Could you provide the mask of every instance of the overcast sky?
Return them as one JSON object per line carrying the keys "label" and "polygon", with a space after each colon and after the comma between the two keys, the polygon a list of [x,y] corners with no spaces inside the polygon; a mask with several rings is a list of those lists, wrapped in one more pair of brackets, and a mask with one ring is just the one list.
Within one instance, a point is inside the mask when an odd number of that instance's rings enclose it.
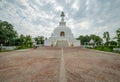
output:
{"label": "overcast sky", "polygon": [[102,37],[103,36],[103,32],[107,31],[110,32],[110,36],[113,37],[115,36],[115,32],[119,27],[120,29],[120,0],[0,0],[0,20],[7,21],[14,25],[16,31],[20,34],[35,36],[39,36],[44,35],[42,36],[50,37],[50,36],[53,31],[55,27],[57,27],[60,20],[60,15],[61,11],[64,11],[66,16],[65,19],[66,22],[68,27],[71,28],[72,32],[76,38],[77,37],[80,35],[85,35],[94,34],[99,35]]}

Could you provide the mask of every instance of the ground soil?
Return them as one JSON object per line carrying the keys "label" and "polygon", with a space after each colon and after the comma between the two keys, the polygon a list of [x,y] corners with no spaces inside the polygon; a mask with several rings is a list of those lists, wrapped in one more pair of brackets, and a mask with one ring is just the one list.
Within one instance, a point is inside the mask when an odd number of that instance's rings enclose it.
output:
{"label": "ground soil", "polygon": [[[59,82],[60,71],[61,55],[61,48],[45,47],[40,47],[42,48],[33,49],[17,50],[8,52],[4,52],[0,53],[0,82]],[[120,54],[113,53],[100,51],[88,49],[84,49],[79,47],[75,48],[63,48],[64,61],[65,67],[65,71],[67,82],[120,82]]]}

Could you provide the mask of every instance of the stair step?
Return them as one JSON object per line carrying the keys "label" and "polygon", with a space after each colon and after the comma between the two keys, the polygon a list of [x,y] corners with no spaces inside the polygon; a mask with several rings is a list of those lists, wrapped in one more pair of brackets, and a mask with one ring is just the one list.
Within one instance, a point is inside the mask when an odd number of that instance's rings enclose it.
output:
{"label": "stair step", "polygon": [[61,41],[57,41],[56,46],[57,47],[68,47],[69,46],[67,41],[65,40],[59,40]]}

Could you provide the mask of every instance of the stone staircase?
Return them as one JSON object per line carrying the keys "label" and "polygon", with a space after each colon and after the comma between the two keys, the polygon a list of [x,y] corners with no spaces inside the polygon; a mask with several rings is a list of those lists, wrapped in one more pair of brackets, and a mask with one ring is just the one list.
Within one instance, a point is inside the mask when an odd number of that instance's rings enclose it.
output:
{"label": "stone staircase", "polygon": [[58,42],[57,40],[56,47],[69,47],[67,40],[59,40]]}

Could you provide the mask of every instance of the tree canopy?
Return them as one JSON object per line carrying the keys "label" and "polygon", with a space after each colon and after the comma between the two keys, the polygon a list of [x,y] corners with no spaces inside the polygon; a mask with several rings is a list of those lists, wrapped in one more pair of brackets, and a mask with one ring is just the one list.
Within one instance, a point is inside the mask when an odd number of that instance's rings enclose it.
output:
{"label": "tree canopy", "polygon": [[105,38],[106,42],[105,44],[108,46],[110,38],[109,32],[104,32],[103,34],[103,38]]}
{"label": "tree canopy", "polygon": [[14,26],[6,21],[1,21],[0,24],[0,44],[7,45],[5,44],[13,45],[14,43],[15,38],[17,37],[17,33],[13,28]]}
{"label": "tree canopy", "polygon": [[116,36],[117,39],[118,45],[119,47],[120,45],[120,29],[119,27],[116,31],[117,38]]}
{"label": "tree canopy", "polygon": [[86,35],[85,36],[81,35],[76,39],[80,40],[82,45],[86,44],[84,43],[90,43],[88,42],[92,39],[95,43],[99,44],[103,41],[102,40],[99,36],[92,34],[90,36]]}
{"label": "tree canopy", "polygon": [[36,40],[37,44],[44,44],[44,36],[37,36],[39,37],[35,37],[35,42]]}
{"label": "tree canopy", "polygon": [[32,46],[32,40],[30,35],[26,35],[25,37],[22,33],[19,37],[16,31],[14,30],[14,26],[6,21],[0,21],[0,44],[3,44],[5,46],[17,46],[28,47]]}

